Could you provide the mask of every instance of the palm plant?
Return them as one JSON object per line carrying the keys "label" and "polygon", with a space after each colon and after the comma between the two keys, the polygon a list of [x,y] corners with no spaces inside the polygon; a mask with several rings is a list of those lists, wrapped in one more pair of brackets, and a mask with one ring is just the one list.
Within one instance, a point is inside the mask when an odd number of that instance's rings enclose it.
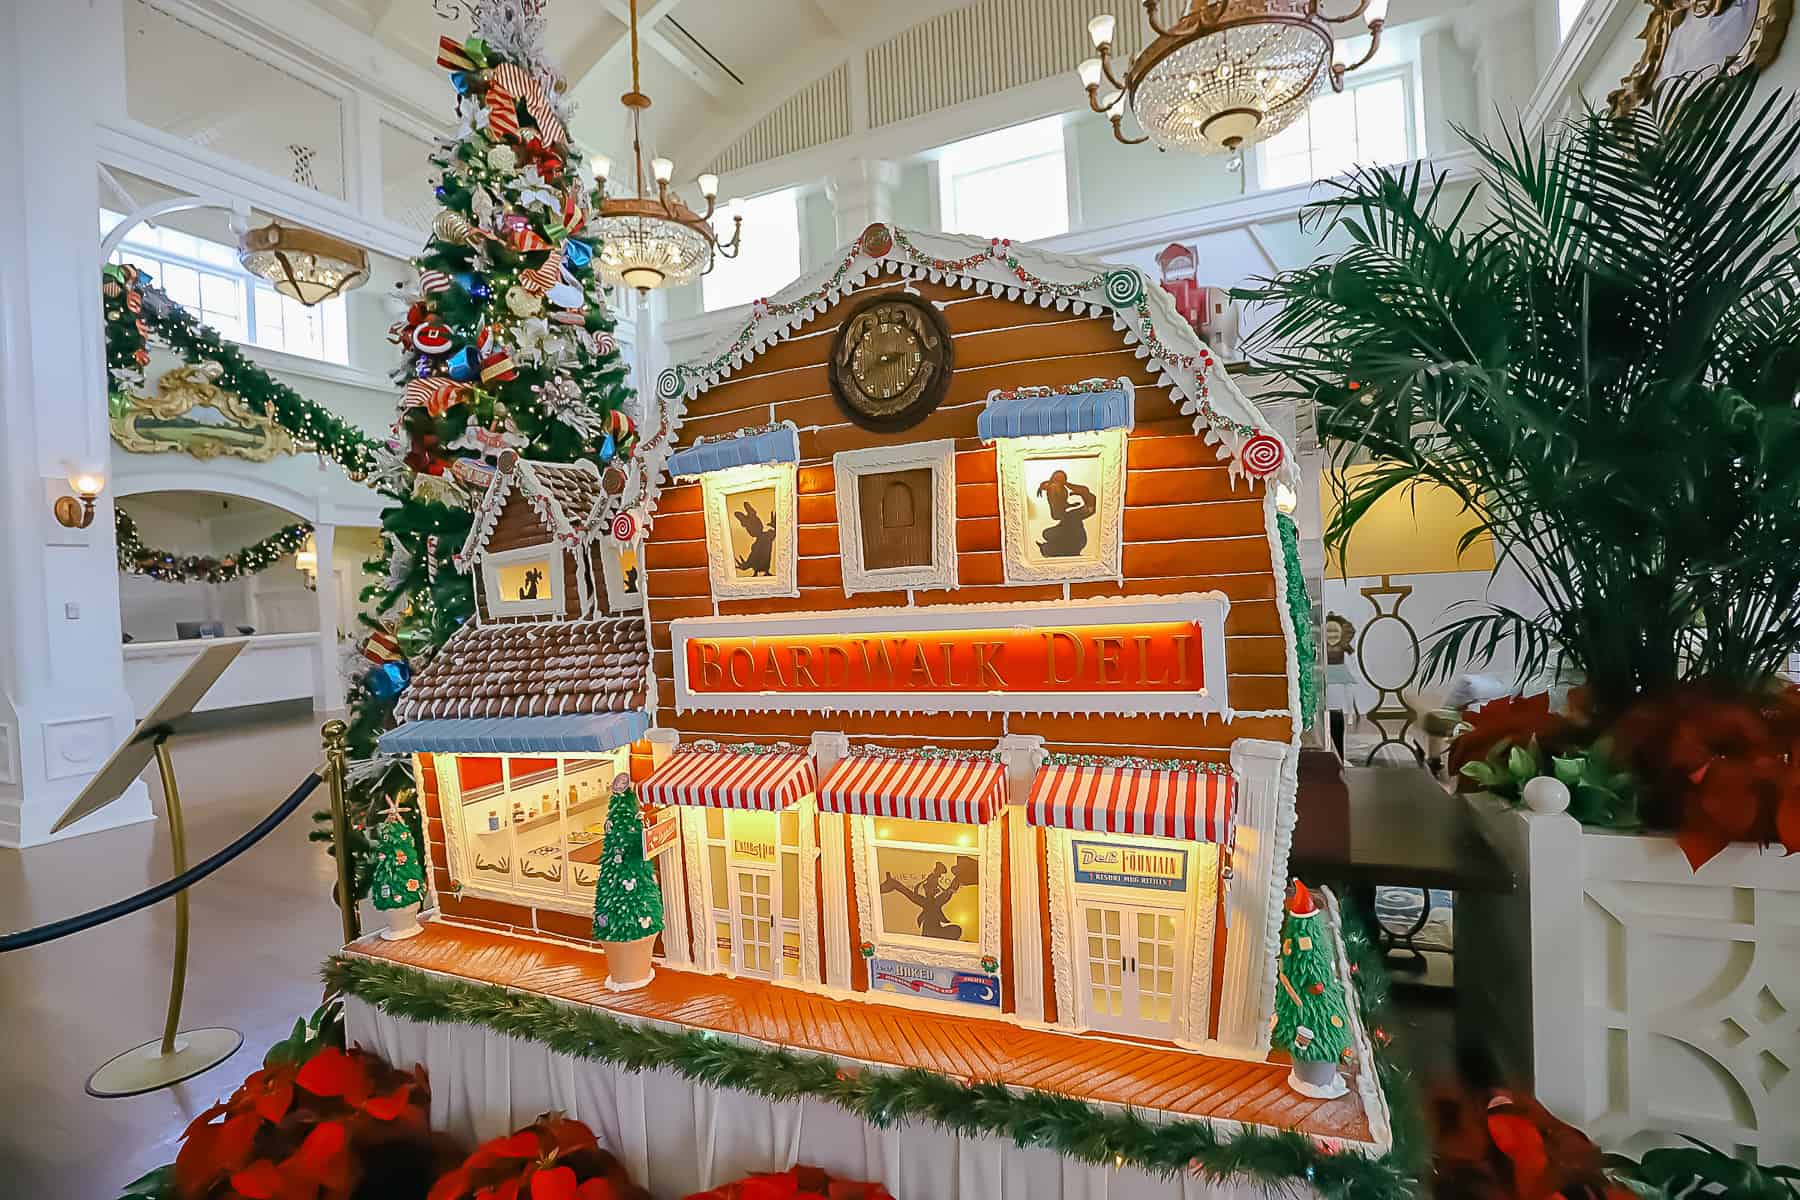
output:
{"label": "palm plant", "polygon": [[1494,146],[1472,139],[1480,166],[1478,185],[1462,201],[1423,165],[1362,171],[1309,211],[1308,220],[1350,243],[1339,257],[1268,279],[1245,297],[1280,306],[1257,340],[1261,367],[1279,397],[1316,402],[1319,428],[1339,466],[1368,461],[1373,468],[1338,480],[1341,503],[1326,540],[1338,546],[1382,496],[1429,483],[1451,490],[1495,543],[1498,560],[1515,564],[1537,598],[1538,612],[1484,605],[1437,630],[1425,664],[1432,675],[1512,649],[1526,678],[1555,663],[1585,675],[1592,709],[1601,720],[1688,684],[1737,696],[1765,688],[1800,644],[1800,262],[1795,253],[1792,167],[1800,141],[1793,100],[1778,96],[1757,104],[1751,76],[1673,80],[1645,107],[1622,120],[1590,110],[1535,138],[1519,130]]}

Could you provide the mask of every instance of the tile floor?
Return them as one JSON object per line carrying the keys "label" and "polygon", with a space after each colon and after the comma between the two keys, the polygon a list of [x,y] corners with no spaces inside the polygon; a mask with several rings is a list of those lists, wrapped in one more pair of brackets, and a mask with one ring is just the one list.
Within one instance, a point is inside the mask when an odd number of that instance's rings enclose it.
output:
{"label": "tile floor", "polygon": [[[314,805],[309,801],[259,845],[197,886],[192,893],[190,966],[183,1025],[232,1025],[245,1035],[244,1047],[225,1064],[173,1089],[129,1099],[100,1100],[84,1094],[87,1075],[112,1054],[161,1034],[174,915],[169,903],[48,945],[0,956],[0,1094],[5,1097],[0,1132],[0,1194],[76,1200],[112,1200],[124,1184],[171,1158],[186,1123],[255,1068],[264,1050],[319,1002],[316,968],[340,941],[329,858],[307,839]],[[175,747],[193,862],[211,853],[266,815],[316,763],[320,718],[291,711],[195,737]],[[99,833],[27,851],[0,850],[0,929],[15,930],[88,910],[168,877],[168,845],[163,821]]]}

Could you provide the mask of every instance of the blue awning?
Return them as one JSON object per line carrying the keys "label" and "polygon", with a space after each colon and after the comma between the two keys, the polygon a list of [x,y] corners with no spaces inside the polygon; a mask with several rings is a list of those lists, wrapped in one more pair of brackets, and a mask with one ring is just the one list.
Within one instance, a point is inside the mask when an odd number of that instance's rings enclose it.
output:
{"label": "blue awning", "polygon": [[735,467],[776,463],[797,463],[799,459],[798,433],[791,423],[753,434],[720,438],[703,442],[678,451],[669,458],[667,468],[672,478],[689,478]]}
{"label": "blue awning", "polygon": [[1128,381],[1120,380],[1109,386],[1096,386],[1077,391],[1046,391],[1036,394],[1013,395],[995,394],[978,417],[978,434],[984,440],[1014,437],[1030,437],[1091,432],[1133,426],[1133,396]]}
{"label": "blue awning", "polygon": [[481,754],[512,754],[605,753],[639,740],[649,728],[649,719],[641,710],[613,713],[515,717],[423,719],[406,723],[381,735],[378,746],[383,753],[439,752]]}

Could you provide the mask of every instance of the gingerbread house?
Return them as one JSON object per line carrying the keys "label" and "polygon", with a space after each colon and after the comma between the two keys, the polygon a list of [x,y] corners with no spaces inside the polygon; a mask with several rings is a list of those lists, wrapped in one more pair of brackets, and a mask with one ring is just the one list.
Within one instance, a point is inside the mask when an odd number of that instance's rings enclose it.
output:
{"label": "gingerbread house", "polygon": [[[1296,1099],[1266,1056],[1301,728],[1294,615],[1288,608],[1275,486],[1296,478],[1285,441],[1234,385],[1164,292],[1137,270],[981,240],[875,226],[826,268],[765,301],[713,352],[663,371],[647,425],[645,480],[602,538],[599,508],[557,490],[558,469],[506,463],[479,515],[469,555],[486,608],[412,685],[386,747],[418,751],[439,917],[448,924],[586,939],[592,883],[582,860],[603,775],[630,766],[645,804],[665,913],[657,980],[627,1001],[580,987],[583,1003],[868,1062],[965,1073],[969,1045],[984,1045],[995,1079],[1177,1114],[1279,1124],[1367,1144],[1386,1142],[1385,1104],[1366,1070],[1346,1100]],[[454,972],[486,951],[446,931],[381,952]],[[516,599],[521,566],[552,545],[567,557],[559,601]],[[568,956],[518,942],[506,970],[565,972]],[[614,594],[609,557],[642,569],[642,599]],[[583,741],[555,742],[545,721],[573,720]]]}

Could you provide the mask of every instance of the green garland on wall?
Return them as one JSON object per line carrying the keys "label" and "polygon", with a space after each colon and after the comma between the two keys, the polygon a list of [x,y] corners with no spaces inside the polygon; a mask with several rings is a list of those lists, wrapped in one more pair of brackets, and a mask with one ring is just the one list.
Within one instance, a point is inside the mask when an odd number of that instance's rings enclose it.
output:
{"label": "green garland on wall", "polygon": [[1277,513],[1277,521],[1282,545],[1286,588],[1286,601],[1294,628],[1299,690],[1304,727],[1311,728],[1318,712],[1317,645],[1312,620],[1312,604],[1307,592],[1298,547],[1297,524],[1286,513]]}
{"label": "green garland on wall", "polygon": [[[751,1046],[703,1031],[661,1029],[618,1019],[601,1011],[353,956],[337,955],[321,971],[329,990],[358,998],[395,1017],[421,1022],[474,1025],[547,1046],[551,1051],[632,1071],[669,1070],[695,1083],[748,1091],[779,1103],[807,1097],[832,1102],[878,1128],[926,1120],[963,1135],[1007,1138],[1022,1147],[1042,1147],[1089,1163],[1125,1163],[1171,1177],[1190,1171],[1210,1180],[1248,1180],[1273,1189],[1304,1184],[1331,1200],[1394,1200],[1419,1194],[1421,1138],[1409,1079],[1379,1054],[1375,1066],[1393,1115],[1394,1149],[1376,1158],[1350,1149],[1333,1152],[1301,1133],[1247,1128],[1226,1134],[1210,1122],[1190,1120],[1154,1123],[1135,1112],[1103,1109],[1077,1099],[989,1082],[965,1083],[922,1069],[853,1069],[823,1055]],[[1378,956],[1362,931],[1346,923],[1344,940],[1365,1025],[1379,1041],[1375,1018],[1385,1002],[1386,978]]]}
{"label": "green garland on wall", "polygon": [[267,416],[297,440],[330,458],[358,481],[376,469],[382,444],[316,402],[307,400],[251,361],[236,345],[194,317],[152,284],[148,275],[130,264],[109,264],[101,271],[107,362],[114,406],[129,387],[143,385],[143,370],[149,361],[148,342],[153,337],[171,347],[187,364],[215,363],[222,369],[217,386],[242,398],[254,411]]}
{"label": "green garland on wall", "polygon": [[132,517],[124,509],[114,506],[118,565],[121,571],[172,583],[202,582],[216,584],[228,582],[263,571],[294,554],[305,544],[313,529],[310,523],[300,522],[286,526],[277,532],[230,555],[219,557],[175,554],[146,546]]}

